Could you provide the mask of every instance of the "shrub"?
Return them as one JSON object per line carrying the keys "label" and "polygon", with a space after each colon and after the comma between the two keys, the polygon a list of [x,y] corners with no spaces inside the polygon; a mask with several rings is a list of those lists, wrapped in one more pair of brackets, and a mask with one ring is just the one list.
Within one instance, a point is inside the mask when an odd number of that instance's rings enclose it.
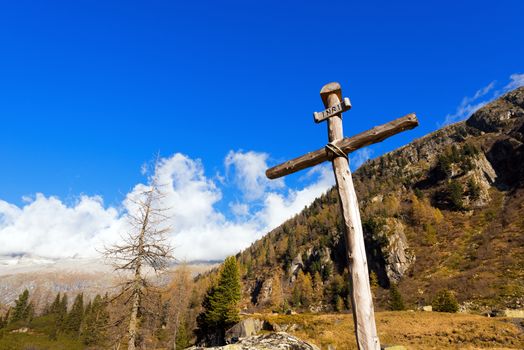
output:
{"label": "shrub", "polygon": [[481,189],[480,187],[472,177],[468,182],[467,186],[468,188],[468,192],[472,200],[476,200],[480,198],[481,193]]}
{"label": "shrub", "polygon": [[433,311],[441,312],[456,313],[459,306],[456,298],[454,293],[449,290],[445,289],[439,291],[434,298],[432,303],[432,307]]}
{"label": "shrub", "polygon": [[463,188],[461,184],[456,181],[453,180],[448,183],[447,192],[448,199],[453,210],[460,210],[464,209],[462,195],[463,197]]}

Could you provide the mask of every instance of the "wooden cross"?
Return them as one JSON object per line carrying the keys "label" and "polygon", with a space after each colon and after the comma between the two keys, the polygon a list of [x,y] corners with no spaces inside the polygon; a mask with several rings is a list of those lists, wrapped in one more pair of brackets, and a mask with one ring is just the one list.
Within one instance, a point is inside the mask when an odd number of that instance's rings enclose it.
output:
{"label": "wooden cross", "polygon": [[318,123],[324,120],[328,119],[328,137],[329,143],[323,148],[283,163],[267,170],[265,175],[272,180],[321,163],[327,160],[331,160],[335,176],[345,227],[344,233],[350,274],[351,278],[350,285],[352,309],[357,343],[359,349],[364,350],[370,349],[380,350],[380,344],[376,329],[363,234],[358,202],[354,188],[348,161],[347,154],[365,146],[377,143],[393,135],[418,126],[418,121],[415,114],[410,114],[383,125],[378,126],[349,138],[343,138],[342,119],[342,113],[350,109],[351,104],[348,98],[342,99],[341,84],[334,82],[326,85],[321,89],[320,94],[326,110],[319,113],[314,112],[314,120]]}

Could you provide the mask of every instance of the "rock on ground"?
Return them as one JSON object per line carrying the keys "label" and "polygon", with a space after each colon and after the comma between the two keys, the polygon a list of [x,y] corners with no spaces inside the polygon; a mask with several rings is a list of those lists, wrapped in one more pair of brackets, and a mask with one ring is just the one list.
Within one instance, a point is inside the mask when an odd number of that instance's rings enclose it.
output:
{"label": "rock on ground", "polygon": [[305,342],[291,335],[284,332],[278,332],[263,335],[253,336],[242,339],[237,343],[218,347],[212,347],[208,348],[196,346],[186,349],[187,350],[320,350],[317,346]]}
{"label": "rock on ground", "polygon": [[233,343],[237,341],[241,338],[244,338],[255,335],[263,328],[263,321],[256,319],[250,318],[241,321],[228,330],[226,332],[225,337],[226,343]]}

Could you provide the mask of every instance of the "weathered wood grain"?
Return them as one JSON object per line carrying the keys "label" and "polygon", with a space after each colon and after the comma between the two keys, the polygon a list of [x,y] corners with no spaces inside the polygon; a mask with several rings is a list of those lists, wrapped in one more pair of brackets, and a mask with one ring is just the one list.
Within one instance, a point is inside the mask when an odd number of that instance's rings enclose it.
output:
{"label": "weathered wood grain", "polygon": [[[390,122],[370,129],[354,136],[334,141],[333,144],[337,146],[347,154],[351,153],[360,148],[376,143],[380,142],[389,137],[405,130],[412,129],[418,125],[418,121],[415,114],[409,114]],[[311,152],[283,163],[271,168],[266,171],[266,176],[271,179],[275,179],[287,175],[291,174],[331,159],[333,156],[325,147],[324,148]]]}
{"label": "weathered wood grain", "polygon": [[[357,345],[360,350],[380,350],[380,344],[376,328],[373,304],[369,280],[367,261],[364,242],[364,238],[357,197],[354,188],[348,158],[343,156],[336,156],[332,161],[343,217],[345,229],[344,236],[350,276],[350,289],[352,308]],[[334,143],[342,140],[343,134],[342,118],[339,114],[328,119],[328,133],[329,141]],[[337,93],[333,92],[326,99],[326,108],[340,103]],[[374,139],[379,133],[371,133],[370,139]]]}

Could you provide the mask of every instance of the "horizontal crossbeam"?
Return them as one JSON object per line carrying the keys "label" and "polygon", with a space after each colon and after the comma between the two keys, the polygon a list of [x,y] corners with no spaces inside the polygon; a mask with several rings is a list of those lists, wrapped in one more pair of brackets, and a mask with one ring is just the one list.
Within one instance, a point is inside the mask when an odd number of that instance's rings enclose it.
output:
{"label": "horizontal crossbeam", "polygon": [[[332,143],[346,154],[353,152],[363,147],[380,142],[389,137],[405,130],[412,129],[419,125],[415,114],[409,114],[390,122],[379,126],[351,137],[344,138]],[[323,162],[329,160],[333,157],[333,153],[329,151],[325,148],[314,151],[271,168],[266,171],[266,176],[270,179],[275,179],[314,166]]]}

